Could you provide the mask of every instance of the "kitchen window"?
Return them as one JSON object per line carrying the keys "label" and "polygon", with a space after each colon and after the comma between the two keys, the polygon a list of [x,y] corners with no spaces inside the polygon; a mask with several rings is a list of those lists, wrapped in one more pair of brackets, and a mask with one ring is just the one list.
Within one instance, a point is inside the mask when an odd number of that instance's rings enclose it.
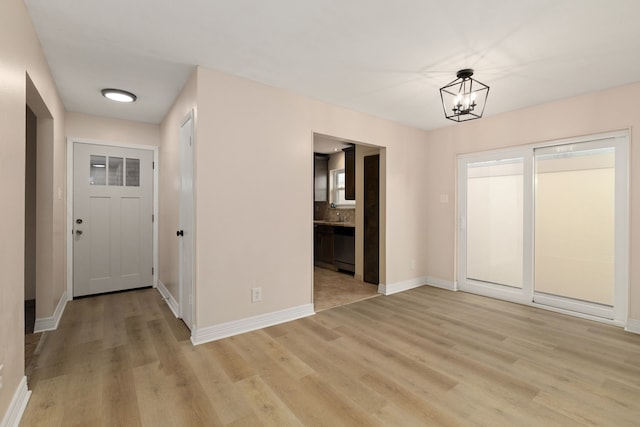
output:
{"label": "kitchen window", "polygon": [[335,207],[355,207],[355,200],[345,200],[345,169],[338,169],[330,171],[330,201],[332,205],[335,205]]}

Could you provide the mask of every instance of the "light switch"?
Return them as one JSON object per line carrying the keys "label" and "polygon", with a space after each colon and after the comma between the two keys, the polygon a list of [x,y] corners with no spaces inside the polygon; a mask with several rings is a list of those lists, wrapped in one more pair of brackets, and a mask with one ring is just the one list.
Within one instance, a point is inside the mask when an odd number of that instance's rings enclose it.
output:
{"label": "light switch", "polygon": [[252,293],[251,295],[252,303],[258,302],[262,301],[262,288],[260,287],[255,287],[257,288],[252,288]]}

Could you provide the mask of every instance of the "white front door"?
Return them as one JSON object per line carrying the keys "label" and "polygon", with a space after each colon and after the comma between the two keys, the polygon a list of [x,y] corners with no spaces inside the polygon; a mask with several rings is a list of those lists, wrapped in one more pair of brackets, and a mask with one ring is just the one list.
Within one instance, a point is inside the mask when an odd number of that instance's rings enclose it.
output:
{"label": "white front door", "polygon": [[73,210],[73,297],[151,286],[153,282],[152,240],[153,206],[153,151],[79,143],[74,143]]}
{"label": "white front door", "polygon": [[193,113],[190,113],[181,124],[179,132],[180,156],[180,171],[181,179],[179,209],[179,226],[178,235],[180,239],[179,254],[180,294],[180,316],[189,329],[193,329],[193,253],[193,247],[194,243],[193,236],[194,197],[193,186],[194,141],[193,134]]}

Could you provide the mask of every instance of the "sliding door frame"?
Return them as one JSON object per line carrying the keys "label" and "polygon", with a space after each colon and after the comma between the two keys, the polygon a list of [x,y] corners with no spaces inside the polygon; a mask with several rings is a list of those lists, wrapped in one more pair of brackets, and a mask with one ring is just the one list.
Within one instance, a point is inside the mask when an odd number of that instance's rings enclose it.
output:
{"label": "sliding door frame", "polygon": [[[526,151],[522,147],[458,155],[458,237],[457,288],[460,290],[514,302],[527,303],[526,294],[531,294],[532,280],[532,271],[529,271],[531,263],[526,260],[533,260],[532,241],[534,235],[528,231],[532,229],[532,217],[531,212],[533,196],[533,185],[527,185],[526,177],[531,175],[533,166],[532,155],[533,150]],[[510,287],[471,279],[467,278],[467,165],[474,163],[486,162],[498,159],[504,160],[523,158],[523,267],[522,288]]]}
{"label": "sliding door frame", "polygon": [[[593,320],[624,326],[627,320],[629,297],[629,183],[629,129],[555,140],[509,148],[457,155],[457,265],[456,269],[457,281],[457,289],[486,296],[551,310]],[[580,306],[580,302],[567,300],[567,304],[548,305],[548,300],[537,295],[534,302],[534,234],[535,164],[534,149],[609,140],[615,148],[615,255],[614,274],[615,292],[613,309],[610,318],[571,310]],[[474,163],[509,158],[523,158],[523,267],[522,288],[512,288],[475,281],[467,278],[467,165]]]}

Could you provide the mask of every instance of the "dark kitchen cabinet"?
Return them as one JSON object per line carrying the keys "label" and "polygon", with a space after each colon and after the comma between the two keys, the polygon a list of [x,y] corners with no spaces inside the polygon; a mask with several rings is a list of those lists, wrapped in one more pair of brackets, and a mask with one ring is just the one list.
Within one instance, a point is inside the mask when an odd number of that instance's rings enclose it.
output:
{"label": "dark kitchen cabinet", "polygon": [[314,264],[320,267],[336,270],[342,270],[355,273],[355,227],[350,227],[336,226],[317,224],[314,227]]}
{"label": "dark kitchen cabinet", "polygon": [[314,156],[314,202],[328,202],[328,184],[329,180],[328,161],[329,157],[326,155],[315,153]]}
{"label": "dark kitchen cabinet", "polygon": [[356,170],[355,146],[351,146],[343,149],[345,156],[345,200],[356,200],[356,191],[355,187],[356,175],[355,168]]}
{"label": "dark kitchen cabinet", "polygon": [[314,258],[316,263],[322,266],[328,267],[332,267],[334,263],[334,227],[325,225],[315,225],[314,229],[315,231],[315,235],[314,250],[315,248]]}
{"label": "dark kitchen cabinet", "polygon": [[364,166],[363,170],[364,188],[363,200],[364,216],[363,243],[364,243],[363,260],[363,280],[368,283],[379,284],[379,278],[380,218],[380,193],[379,195],[380,181],[379,173],[380,165],[380,155],[368,156],[364,158]]}

